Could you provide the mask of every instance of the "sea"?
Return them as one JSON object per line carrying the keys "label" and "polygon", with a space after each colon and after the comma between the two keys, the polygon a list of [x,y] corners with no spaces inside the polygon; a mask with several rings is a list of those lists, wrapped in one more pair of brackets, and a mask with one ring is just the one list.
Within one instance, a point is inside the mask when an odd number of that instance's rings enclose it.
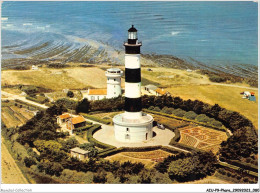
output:
{"label": "sea", "polygon": [[228,65],[249,64],[257,66],[258,62],[258,6],[256,2],[251,1],[227,1],[225,2],[219,1],[214,2],[192,1],[108,1],[102,2],[88,1],[4,1],[2,4],[1,32],[2,40],[2,59],[22,57],[14,51],[22,50],[41,45],[45,42],[51,42],[51,46],[58,45],[69,45],[67,51],[79,48],[85,42],[80,40],[89,40],[100,43],[103,47],[108,46],[120,51],[124,50],[123,43],[127,38],[127,31],[133,24],[138,31],[138,39],[143,42],[142,53],[151,54],[172,55],[181,58],[192,58],[205,64],[210,65]]}

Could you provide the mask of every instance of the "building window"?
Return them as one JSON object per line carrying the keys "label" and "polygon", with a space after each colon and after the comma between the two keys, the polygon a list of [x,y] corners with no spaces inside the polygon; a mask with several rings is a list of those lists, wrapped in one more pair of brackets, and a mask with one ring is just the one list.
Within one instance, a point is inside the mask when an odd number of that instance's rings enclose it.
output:
{"label": "building window", "polygon": [[116,79],[113,80],[116,81]]}
{"label": "building window", "polygon": [[95,97],[93,96],[91,96],[91,100],[95,100]]}
{"label": "building window", "polygon": [[129,132],[129,128],[126,128],[126,132]]}
{"label": "building window", "polygon": [[115,84],[114,87],[115,89]]}
{"label": "building window", "polygon": [[130,140],[130,135],[128,134],[126,134],[125,137],[126,140]]}
{"label": "building window", "polygon": [[97,100],[99,100],[99,96],[97,96]]}

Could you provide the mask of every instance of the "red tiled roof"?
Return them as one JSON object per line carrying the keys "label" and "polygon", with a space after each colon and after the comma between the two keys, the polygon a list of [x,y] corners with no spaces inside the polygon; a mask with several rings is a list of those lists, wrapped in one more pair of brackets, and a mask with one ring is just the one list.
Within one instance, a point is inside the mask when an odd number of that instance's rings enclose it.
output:
{"label": "red tiled roof", "polygon": [[72,120],[72,124],[74,125],[79,123],[86,122],[86,120],[81,116],[77,116],[79,117],[73,117]]}
{"label": "red tiled roof", "polygon": [[89,89],[88,95],[107,95],[107,89]]}
{"label": "red tiled roof", "polygon": [[72,117],[70,115],[66,113],[67,114],[63,114],[58,117],[61,119],[66,119]]}
{"label": "red tiled roof", "polygon": [[155,91],[160,94],[162,95],[166,94],[166,91],[159,88],[158,87]]}

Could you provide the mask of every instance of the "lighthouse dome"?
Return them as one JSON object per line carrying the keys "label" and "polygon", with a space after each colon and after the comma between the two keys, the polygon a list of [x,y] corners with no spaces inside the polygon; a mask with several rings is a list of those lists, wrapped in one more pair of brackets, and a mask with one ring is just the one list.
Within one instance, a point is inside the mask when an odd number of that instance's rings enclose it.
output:
{"label": "lighthouse dome", "polygon": [[129,28],[128,32],[137,32],[137,30],[134,26],[133,24],[131,28]]}

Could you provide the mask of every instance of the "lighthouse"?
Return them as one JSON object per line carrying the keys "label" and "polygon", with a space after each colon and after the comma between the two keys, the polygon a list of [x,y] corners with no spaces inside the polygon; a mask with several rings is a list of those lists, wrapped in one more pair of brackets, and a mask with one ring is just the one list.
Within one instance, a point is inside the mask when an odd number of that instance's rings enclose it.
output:
{"label": "lighthouse", "polygon": [[153,117],[150,115],[142,112],[141,87],[141,75],[140,54],[140,50],[142,43],[138,41],[137,33],[137,29],[133,26],[128,30],[128,40],[124,43],[125,49],[125,112],[121,114],[117,115],[113,118],[114,126],[114,131],[116,140],[124,142],[138,142],[145,141],[152,138],[153,134],[152,127]]}

